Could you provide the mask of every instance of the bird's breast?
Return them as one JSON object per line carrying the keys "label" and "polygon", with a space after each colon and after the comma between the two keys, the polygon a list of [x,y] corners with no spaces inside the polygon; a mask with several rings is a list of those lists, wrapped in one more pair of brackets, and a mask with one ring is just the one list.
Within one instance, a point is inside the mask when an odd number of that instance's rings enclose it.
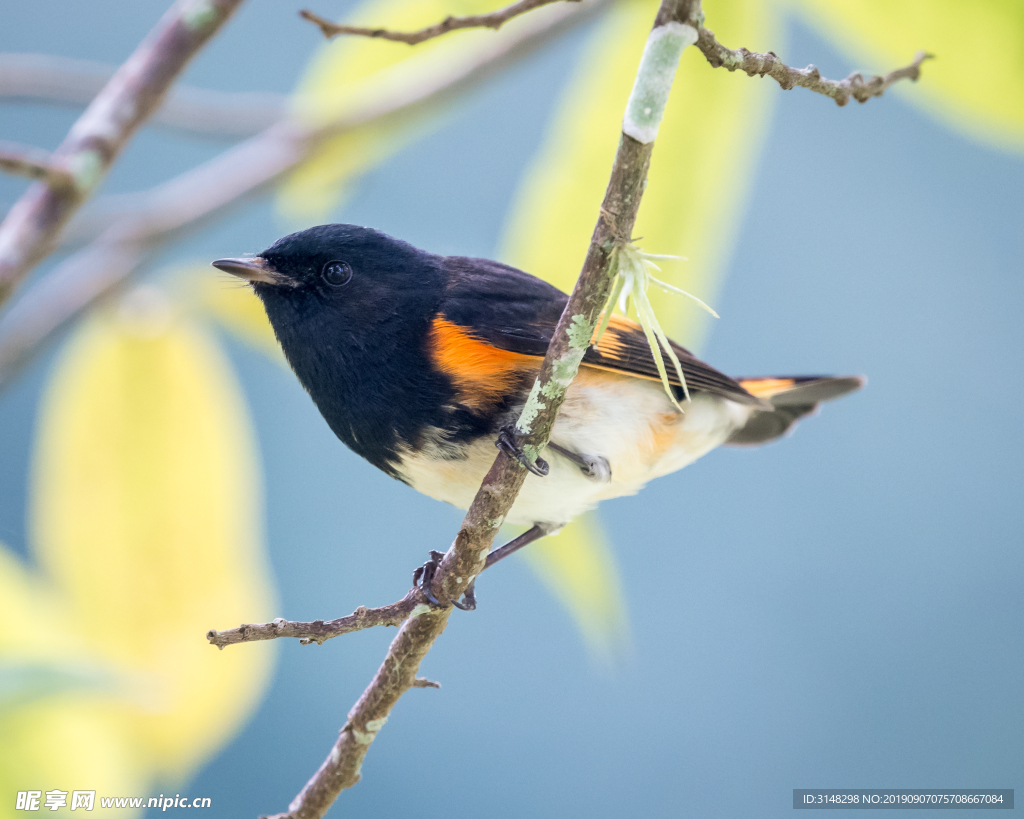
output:
{"label": "bird's breast", "polygon": [[[682,468],[724,442],[750,416],[750,408],[719,397],[696,393],[680,414],[670,402],[659,383],[584,367],[569,389],[550,439],[561,447],[581,455],[606,458],[612,470],[608,480],[590,477],[573,461],[548,448],[543,454],[551,469],[546,477],[529,475],[506,521],[516,524],[565,523],[605,499],[636,493],[650,480]],[[426,439],[426,446],[401,452],[395,467],[403,480],[424,494],[467,509],[497,453],[491,432],[452,444],[452,437],[445,429],[436,429]],[[516,418],[518,406],[509,411],[508,420]]]}

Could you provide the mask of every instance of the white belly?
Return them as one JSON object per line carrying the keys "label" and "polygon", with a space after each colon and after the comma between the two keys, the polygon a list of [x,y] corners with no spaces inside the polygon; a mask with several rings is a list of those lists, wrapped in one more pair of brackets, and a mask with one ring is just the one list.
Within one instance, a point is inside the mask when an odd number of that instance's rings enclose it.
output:
{"label": "white belly", "polygon": [[[571,386],[553,429],[552,441],[571,451],[605,458],[611,466],[611,480],[600,481],[586,476],[575,463],[547,448],[543,454],[551,469],[546,477],[529,475],[506,520],[510,523],[529,526],[536,523],[563,524],[605,499],[636,493],[651,479],[679,470],[721,444],[748,420],[752,408],[725,399],[698,393],[690,403],[683,403],[684,412],[681,416],[668,399],[659,383],[584,368]],[[465,458],[448,461],[427,453],[403,456],[399,469],[406,481],[420,492],[464,509],[468,508],[497,453],[493,440],[482,440],[464,450]]]}

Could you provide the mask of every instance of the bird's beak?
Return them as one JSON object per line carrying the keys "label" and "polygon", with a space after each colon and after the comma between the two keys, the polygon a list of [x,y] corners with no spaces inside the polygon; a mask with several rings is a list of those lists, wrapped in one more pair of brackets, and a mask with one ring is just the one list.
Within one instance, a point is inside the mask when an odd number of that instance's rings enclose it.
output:
{"label": "bird's beak", "polygon": [[257,282],[274,285],[283,284],[285,279],[269,266],[267,262],[259,256],[249,258],[230,258],[220,259],[212,262],[212,266],[251,282]]}

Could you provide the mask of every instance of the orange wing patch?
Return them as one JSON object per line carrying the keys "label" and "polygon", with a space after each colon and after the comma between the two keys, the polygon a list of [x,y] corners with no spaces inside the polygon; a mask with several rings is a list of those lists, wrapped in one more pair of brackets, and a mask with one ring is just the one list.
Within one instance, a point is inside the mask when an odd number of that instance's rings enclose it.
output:
{"label": "orange wing patch", "polygon": [[[636,323],[618,314],[613,314],[609,320],[608,326],[597,345],[597,349],[602,355],[615,360],[619,359],[624,348],[620,335],[630,333],[639,327]],[[593,335],[597,336],[597,328]],[[593,337],[590,342],[593,344]]]}
{"label": "orange wing patch", "polygon": [[758,379],[748,379],[739,381],[740,385],[749,392],[757,397],[766,399],[792,388],[796,383],[795,379],[789,378],[760,378]]}
{"label": "orange wing patch", "polygon": [[[597,352],[610,363],[602,363],[585,360],[580,364],[583,367],[615,373],[620,376],[661,382],[660,376],[655,368],[653,354],[650,359],[650,373],[639,370],[635,362],[631,365],[625,363],[629,352],[635,353],[635,346],[623,339],[631,341],[637,333],[644,334],[639,324],[619,314],[613,314],[605,331],[596,346]],[[667,364],[670,383],[679,384],[678,379],[672,366]],[[645,355],[648,349],[644,346]]]}
{"label": "orange wing patch", "polygon": [[[640,327],[637,322],[617,313],[612,313],[608,321],[608,326],[596,347],[603,355],[614,355],[614,350],[620,350],[624,347],[619,335],[636,332]],[[594,344],[593,337],[589,343]],[[597,335],[596,328],[593,335]]]}
{"label": "orange wing patch", "polygon": [[525,371],[538,369],[541,359],[500,349],[474,336],[466,329],[439,316],[433,320],[428,336],[427,348],[436,367],[451,377],[457,391],[457,400],[471,409],[481,410],[500,401],[514,387],[520,375]]}

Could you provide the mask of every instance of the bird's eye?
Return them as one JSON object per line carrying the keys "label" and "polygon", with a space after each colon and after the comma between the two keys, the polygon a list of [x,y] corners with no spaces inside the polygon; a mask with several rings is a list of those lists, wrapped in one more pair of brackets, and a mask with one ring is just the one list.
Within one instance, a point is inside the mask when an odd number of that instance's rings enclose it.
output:
{"label": "bird's eye", "polygon": [[322,279],[329,285],[333,287],[340,287],[348,283],[352,279],[353,272],[349,264],[343,261],[329,261],[322,269]]}

